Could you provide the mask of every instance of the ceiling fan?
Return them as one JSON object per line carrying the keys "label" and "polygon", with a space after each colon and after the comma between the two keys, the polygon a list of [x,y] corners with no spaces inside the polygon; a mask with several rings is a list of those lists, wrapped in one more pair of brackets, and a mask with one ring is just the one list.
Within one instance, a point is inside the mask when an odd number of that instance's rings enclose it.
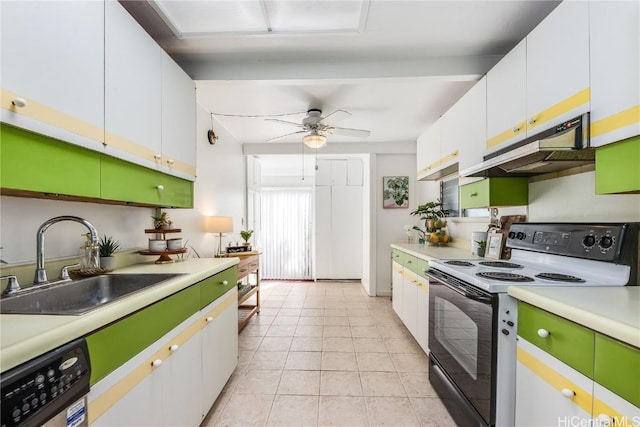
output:
{"label": "ceiling fan", "polygon": [[334,134],[355,137],[368,137],[371,132],[367,130],[337,127],[332,124],[352,116],[349,112],[342,110],[336,110],[323,118],[321,109],[309,109],[305,118],[299,123],[277,119],[264,119],[268,121],[285,124],[302,128],[301,130],[269,139],[267,142],[272,142],[291,135],[309,133],[303,137],[303,143],[312,148],[320,148],[326,144],[326,134]]}

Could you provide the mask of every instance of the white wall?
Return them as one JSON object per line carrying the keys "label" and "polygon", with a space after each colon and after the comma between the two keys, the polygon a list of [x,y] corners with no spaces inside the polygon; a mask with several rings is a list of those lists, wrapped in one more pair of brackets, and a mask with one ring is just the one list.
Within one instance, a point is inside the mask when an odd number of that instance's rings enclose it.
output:
{"label": "white wall", "polygon": [[[406,240],[406,235],[403,229],[404,225],[414,224],[414,217],[410,216],[409,212],[415,209],[419,201],[417,194],[418,181],[416,179],[416,155],[409,155],[377,154],[375,158],[375,180],[371,184],[372,199],[375,216],[376,249],[375,256],[376,276],[376,296],[390,295],[391,269],[390,244]],[[382,182],[384,176],[409,176],[409,209],[383,209]]]}
{"label": "white wall", "polygon": [[234,138],[214,119],[214,131],[219,138],[214,146],[208,143],[207,132],[211,127],[211,119],[209,113],[198,104],[197,113],[197,178],[194,188],[194,209],[178,209],[170,210],[169,216],[173,219],[174,226],[182,229],[183,242],[188,239],[189,243],[198,253],[202,257],[210,257],[215,254],[218,244],[218,235],[203,232],[204,216],[233,216],[235,233],[223,236],[222,243],[223,247],[230,241],[235,242],[241,240],[239,232],[244,229],[246,207],[246,182],[245,165],[241,143]]}

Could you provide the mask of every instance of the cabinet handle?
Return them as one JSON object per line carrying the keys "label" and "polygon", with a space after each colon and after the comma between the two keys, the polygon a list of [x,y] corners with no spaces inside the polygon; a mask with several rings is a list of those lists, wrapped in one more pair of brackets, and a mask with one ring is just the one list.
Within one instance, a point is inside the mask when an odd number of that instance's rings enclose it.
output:
{"label": "cabinet handle", "polygon": [[532,125],[532,124],[536,123],[536,119],[533,117],[529,119],[528,124]]}
{"label": "cabinet handle", "polygon": [[520,130],[520,128],[518,127],[514,127],[513,129],[512,127],[512,132],[515,133],[519,132]]}
{"label": "cabinet handle", "polygon": [[472,192],[474,193],[469,193],[469,197],[474,197],[478,196],[478,193],[476,192]]}
{"label": "cabinet handle", "polygon": [[172,353],[173,352],[177,351],[179,349],[179,345],[175,344],[174,344],[169,347],[169,349]]}
{"label": "cabinet handle", "polygon": [[407,263],[410,264],[413,262],[410,260],[408,260]]}
{"label": "cabinet handle", "polygon": [[548,330],[544,329],[540,329],[537,331],[537,335],[542,338],[545,338],[549,336],[550,334],[550,332]]}
{"label": "cabinet handle", "polygon": [[158,185],[157,184],[156,189],[160,191],[164,190],[164,186],[162,185]]}
{"label": "cabinet handle", "polygon": [[150,364],[154,367],[158,367],[162,364],[162,360],[161,359],[157,359],[155,360]]}
{"label": "cabinet handle", "polygon": [[227,280],[224,280],[220,283],[224,286],[227,286],[228,285],[228,281]]}
{"label": "cabinet handle", "polygon": [[27,106],[27,103],[25,99],[21,98],[15,98],[12,102],[13,105],[20,108],[23,108]]}
{"label": "cabinet handle", "polygon": [[169,165],[173,165],[174,164],[174,160],[172,159],[168,159],[167,162]]}
{"label": "cabinet handle", "polygon": [[211,322],[215,319],[212,317],[207,317],[206,320],[206,322]]}
{"label": "cabinet handle", "polygon": [[561,391],[561,392],[563,396],[568,398],[572,398],[577,394],[572,390],[567,388],[563,388]]}
{"label": "cabinet handle", "polygon": [[156,154],[153,156],[155,160],[161,160],[162,157],[161,154]]}

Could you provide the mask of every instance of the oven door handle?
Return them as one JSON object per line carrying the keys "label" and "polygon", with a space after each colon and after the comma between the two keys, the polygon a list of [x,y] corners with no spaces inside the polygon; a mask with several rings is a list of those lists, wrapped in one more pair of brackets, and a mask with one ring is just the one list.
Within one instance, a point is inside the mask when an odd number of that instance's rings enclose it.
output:
{"label": "oven door handle", "polygon": [[491,304],[491,298],[490,296],[478,295],[474,293],[469,293],[465,291],[463,294],[464,294],[464,296],[475,301],[476,301],[487,304]]}
{"label": "oven door handle", "polygon": [[427,271],[427,275],[448,288],[470,299],[486,304],[490,305],[492,300],[491,296],[485,295],[479,295],[475,293],[468,292],[467,288],[461,285],[457,286],[451,284],[447,282],[442,278],[436,275],[431,271]]}

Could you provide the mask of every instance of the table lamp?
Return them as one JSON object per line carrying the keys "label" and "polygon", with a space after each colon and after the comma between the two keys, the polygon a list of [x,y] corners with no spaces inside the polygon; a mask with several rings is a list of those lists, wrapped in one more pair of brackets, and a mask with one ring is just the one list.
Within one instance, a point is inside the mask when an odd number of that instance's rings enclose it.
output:
{"label": "table lamp", "polygon": [[233,217],[225,216],[210,216],[206,218],[205,231],[214,233],[218,233],[219,237],[219,243],[217,255],[222,255],[222,234],[225,233],[233,232]]}

